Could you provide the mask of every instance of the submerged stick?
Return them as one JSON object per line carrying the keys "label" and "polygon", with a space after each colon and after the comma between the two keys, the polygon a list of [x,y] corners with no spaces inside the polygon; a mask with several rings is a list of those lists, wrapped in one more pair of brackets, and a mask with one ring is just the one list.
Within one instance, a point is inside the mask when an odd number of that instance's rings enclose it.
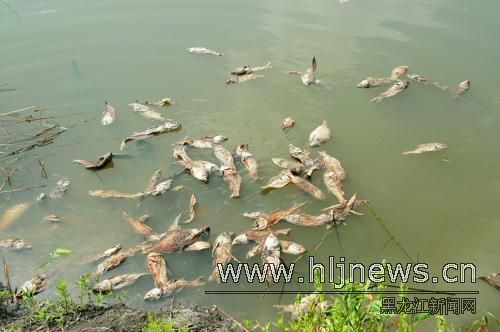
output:
{"label": "submerged stick", "polygon": [[44,185],[28,187],[20,188],[9,190],[0,190],[0,194],[7,193],[11,193],[23,191],[40,188],[48,186],[46,184],[42,184]]}
{"label": "submerged stick", "polygon": [[8,116],[21,112],[30,110],[34,108],[36,108],[36,106],[30,106],[25,108],[24,108],[9,112],[0,114],[0,116]]}
{"label": "submerged stick", "polygon": [[398,247],[410,261],[410,262],[414,263],[414,261],[411,257],[406,250],[397,239],[389,230],[387,225],[383,220],[376,212],[370,202],[367,201],[363,203],[368,207],[368,208],[373,217],[377,220],[384,230],[390,237],[390,240],[393,240],[394,242]]}

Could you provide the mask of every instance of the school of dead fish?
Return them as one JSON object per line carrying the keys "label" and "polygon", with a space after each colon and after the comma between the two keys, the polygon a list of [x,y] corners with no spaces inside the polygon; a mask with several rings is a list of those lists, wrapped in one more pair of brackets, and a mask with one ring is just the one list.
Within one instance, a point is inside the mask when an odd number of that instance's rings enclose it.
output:
{"label": "school of dead fish", "polygon": [[[187,287],[201,286],[205,283],[201,277],[194,280],[169,279],[167,275],[167,264],[164,254],[182,251],[186,252],[212,249],[213,269],[208,278],[210,282],[220,282],[218,264],[225,265],[236,259],[232,253],[232,246],[254,243],[246,254],[247,259],[259,256],[263,264],[276,267],[283,262],[281,254],[300,255],[307,251],[301,244],[277,238],[289,234],[289,228],[273,229],[278,223],[287,223],[299,226],[312,227],[325,226],[329,228],[345,222],[350,215],[363,215],[355,210],[366,201],[356,199],[356,193],[346,200],[343,183],[346,178],[346,172],[339,160],[325,151],[319,151],[314,160],[308,151],[290,143],[288,152],[291,159],[273,158],[273,162],[281,171],[261,186],[264,193],[291,185],[319,200],[327,200],[327,195],[310,181],[315,171],[323,171],[322,177],[325,189],[339,202],[324,209],[317,216],[298,212],[305,203],[295,204],[286,210],[278,210],[266,213],[260,211],[244,213],[243,216],[254,221],[250,230],[236,236],[228,231],[220,233],[212,244],[202,239],[210,234],[210,226],[187,229],[182,229],[179,225],[180,213],[169,229],[159,234],[147,224],[149,214],[135,218],[124,211],[121,218],[144,241],[135,246],[124,250],[119,244],[83,261],[82,264],[97,264],[93,275],[101,275],[121,265],[130,257],[140,252],[146,254],[146,265],[149,272],[114,275],[93,285],[93,291],[104,292],[120,289],[132,285],[141,277],[151,275],[154,287],[144,295],[144,300],[156,300]],[[200,181],[208,183],[210,175],[219,176],[228,184],[231,198],[238,198],[243,180],[234,161],[234,157],[239,161],[253,181],[259,181],[258,162],[251,152],[248,144],[238,144],[233,154],[222,145],[228,139],[222,135],[195,139],[187,137],[173,146],[173,156],[189,175]],[[128,104],[131,110],[145,119],[162,123],[134,133],[123,140],[119,149],[124,150],[128,142],[145,140],[163,133],[179,130],[181,126],[180,122],[165,118],[155,107],[165,107],[177,103],[171,98],[163,98],[156,102],[136,102]],[[409,88],[410,81],[448,91],[448,87],[432,81],[423,75],[408,73],[408,66],[398,66],[391,71],[389,77],[368,77],[357,84],[358,88],[370,88],[391,85],[387,90],[371,100],[376,103],[395,96]],[[89,195],[102,198],[142,199],[163,194],[171,188],[174,179],[162,179],[161,171],[157,170],[143,190],[136,193],[126,193],[113,190],[90,190]],[[290,312],[294,318],[311,308],[313,304],[320,309],[328,307],[328,301],[318,302],[318,294],[310,294],[295,304],[275,306],[285,312]],[[262,77],[255,72],[273,68],[270,62],[263,66],[242,66],[233,70],[226,84],[240,83]],[[17,219],[21,217],[32,204],[25,203],[15,205],[6,210],[0,221],[0,231],[8,227]],[[309,136],[309,147],[315,148],[329,141],[332,135],[327,122],[323,121]],[[45,289],[47,276],[39,273],[19,288],[17,295],[39,293]],[[317,61],[313,56],[310,66],[303,71],[288,71],[288,75],[298,75],[305,86],[321,83],[316,77]],[[90,170],[100,170],[112,163],[113,153],[109,152],[94,160],[73,160]],[[408,155],[445,150],[448,145],[441,143],[425,143],[402,153]],[[193,160],[187,153],[191,148],[212,150],[214,157],[219,161],[219,165],[203,160]],[[0,240],[0,249],[20,250],[32,248],[30,244],[19,238]],[[101,121],[103,126],[110,126],[117,117],[117,110],[106,101]],[[69,179],[60,179],[49,196],[53,199],[61,199],[70,186]],[[463,95],[470,89],[470,80],[465,80],[450,91],[456,99]],[[187,48],[188,53],[223,56],[224,53],[203,47]],[[195,218],[196,197],[192,193],[189,205],[189,217],[183,224],[191,223]],[[286,117],[281,123],[281,129],[286,134],[295,124],[293,117]],[[482,278],[499,289],[497,273]],[[58,222],[62,219],[55,215],[46,215],[45,221]],[[182,191],[184,186],[177,186],[170,190],[175,192]],[[43,192],[36,201],[48,198]],[[399,79],[405,74],[409,80]],[[271,274],[266,278],[271,281]]]}

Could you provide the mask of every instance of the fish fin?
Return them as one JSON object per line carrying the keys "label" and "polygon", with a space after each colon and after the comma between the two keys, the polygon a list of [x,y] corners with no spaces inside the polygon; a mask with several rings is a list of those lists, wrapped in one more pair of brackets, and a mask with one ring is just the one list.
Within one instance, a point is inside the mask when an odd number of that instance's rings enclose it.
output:
{"label": "fish fin", "polygon": [[313,72],[315,72],[317,68],[317,62],[315,56],[313,56],[312,61],[312,66]]}
{"label": "fish fin", "polygon": [[180,229],[179,222],[181,215],[182,217],[182,211],[176,218],[173,223],[170,227],[169,230],[173,230]]}
{"label": "fish fin", "polygon": [[376,97],[370,100],[371,102],[376,103],[381,102],[383,99],[383,97],[379,96],[377,97]]}

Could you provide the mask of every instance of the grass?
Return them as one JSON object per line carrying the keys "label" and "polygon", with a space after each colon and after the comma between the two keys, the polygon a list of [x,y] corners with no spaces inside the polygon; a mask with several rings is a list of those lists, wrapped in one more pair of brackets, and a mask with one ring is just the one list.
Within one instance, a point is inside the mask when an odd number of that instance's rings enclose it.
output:
{"label": "grass", "polygon": [[142,330],[144,332],[168,332],[175,331],[184,332],[188,332],[189,328],[181,323],[172,321],[173,320],[155,316],[154,314],[148,313],[147,320]]}

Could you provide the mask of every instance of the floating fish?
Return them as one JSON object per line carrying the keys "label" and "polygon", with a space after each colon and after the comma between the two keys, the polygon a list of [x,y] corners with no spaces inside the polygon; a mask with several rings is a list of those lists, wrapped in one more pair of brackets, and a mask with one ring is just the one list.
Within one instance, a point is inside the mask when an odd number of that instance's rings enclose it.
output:
{"label": "floating fish", "polygon": [[339,180],[343,181],[346,177],[346,172],[345,170],[338,159],[328,154],[324,151],[321,151],[317,153],[319,153],[322,159],[322,163],[325,169],[335,174]]}
{"label": "floating fish", "polygon": [[128,105],[132,110],[134,112],[139,114],[145,118],[148,119],[153,120],[164,121],[166,120],[161,114],[157,112],[149,106],[136,102]]}
{"label": "floating fish", "polygon": [[135,255],[135,253],[140,249],[138,248],[130,248],[126,250],[116,253],[108,257],[101,263],[97,266],[96,270],[95,275],[99,275],[104,273],[105,272],[115,268],[122,264],[128,257]]}
{"label": "floating fish", "polygon": [[396,83],[387,90],[381,94],[377,97],[371,99],[371,102],[380,102],[385,99],[388,98],[392,97],[404,91],[409,85],[409,81],[405,80],[407,81],[400,81]]}
{"label": "floating fish", "polygon": [[331,130],[329,129],[326,121],[323,121],[323,123],[311,132],[309,138],[309,143],[310,147],[315,147],[328,141],[331,137]]}
{"label": "floating fish", "polygon": [[[262,230],[271,227],[293,212],[298,209],[306,203],[302,203],[300,204],[294,204],[290,209],[286,210],[280,210],[267,214],[262,213],[256,218],[254,223],[253,230]],[[252,214],[244,214],[244,216],[249,216]]]}
{"label": "floating fish", "polygon": [[133,284],[141,277],[149,273],[139,273],[137,274],[123,274],[108,278],[101,281],[92,287],[93,292],[107,292],[120,289],[129,286]]}
{"label": "floating fish", "polygon": [[180,279],[169,281],[166,285],[161,288],[154,288],[144,295],[144,301],[156,300],[162,297],[171,295],[175,292],[179,291],[186,287],[197,287],[202,286],[206,283],[202,279],[201,277],[197,279],[189,281],[190,280]]}
{"label": "floating fish", "polygon": [[77,163],[82,165],[87,169],[91,169],[96,170],[101,169],[105,167],[112,161],[113,155],[111,152],[109,152],[101,156],[99,156],[97,161],[83,160],[73,160],[74,163]]}
{"label": "floating fish", "polygon": [[160,106],[169,106],[177,103],[176,102],[174,99],[170,98],[163,98],[156,102],[147,102],[145,103],[149,105]]}
{"label": "floating fish", "polygon": [[317,62],[315,57],[312,58],[311,66],[306,69],[305,72],[293,71],[286,72],[291,75],[297,75],[301,76],[302,83],[307,86],[314,83],[319,83],[319,80],[315,78],[314,74],[317,68]]}
{"label": "floating fish", "polygon": [[291,157],[299,161],[305,166],[306,170],[306,176],[311,177],[313,172],[318,169],[320,168],[320,166],[317,161],[310,158],[309,156],[309,152],[305,150],[303,150],[296,146],[292,144],[289,144],[289,153]]}
{"label": "floating fish", "polygon": [[103,115],[101,121],[102,125],[105,126],[110,125],[116,118],[116,113],[115,108],[111,106],[112,105],[105,101],[105,110],[103,111]]}
{"label": "floating fish", "polygon": [[323,180],[326,187],[337,199],[339,203],[343,203],[345,201],[343,187],[342,183],[335,173],[332,172],[328,170],[324,172],[323,176]]}
{"label": "floating fish", "polygon": [[420,144],[413,150],[403,152],[403,155],[420,154],[429,152],[433,152],[440,151],[446,149],[447,149],[447,145],[443,143],[427,143],[425,144]]}
{"label": "floating fish", "polygon": [[466,80],[456,85],[458,86],[455,86],[452,92],[454,98],[458,98],[460,96],[464,95],[470,88],[470,80]]}
{"label": "floating fish", "polygon": [[261,187],[263,190],[267,190],[274,189],[282,188],[291,183],[291,179],[290,178],[283,170],[281,173],[276,176],[272,177],[267,183],[267,184]]}
{"label": "floating fish", "polygon": [[70,185],[70,182],[67,178],[59,180],[56,184],[56,188],[50,193],[50,197],[54,199],[58,199],[62,198],[63,194],[67,191]]}
{"label": "floating fish", "polygon": [[[282,229],[274,230],[270,228],[266,228],[262,230],[249,230],[235,237],[232,242],[233,245],[242,244],[247,244],[251,241],[258,242],[263,242],[271,232],[277,235],[288,235],[291,229]],[[288,217],[284,217],[285,220]]]}
{"label": "floating fish", "polygon": [[320,301],[317,293],[307,295],[303,296],[298,303],[291,304],[285,305],[274,305],[274,307],[279,309],[286,313],[290,313],[292,315],[292,319],[297,320],[302,316],[312,311],[316,312],[318,314],[325,311],[331,304],[327,301]]}
{"label": "floating fish", "polygon": [[221,145],[214,145],[213,148],[214,154],[217,159],[221,162],[221,165],[226,167],[227,168],[235,169],[236,168],[234,162],[231,152],[230,152]]}
{"label": "floating fish", "polygon": [[388,84],[392,84],[395,83],[395,80],[387,78],[368,77],[360,82],[357,86],[359,88],[371,88],[380,86]]}
{"label": "floating fish", "polygon": [[407,66],[398,66],[392,70],[390,77],[390,79],[394,80],[398,80],[400,76],[405,75],[408,71],[409,67]]}
{"label": "floating fish", "polygon": [[262,75],[257,75],[252,73],[252,74],[239,75],[239,76],[234,75],[230,78],[225,82],[227,85],[241,83],[260,78],[265,77]]}
{"label": "floating fish", "polygon": [[221,171],[224,181],[228,183],[230,188],[231,192],[230,198],[238,198],[240,195],[240,189],[242,181],[241,177],[234,168],[226,168],[221,167]]}
{"label": "floating fish", "polygon": [[84,264],[89,263],[95,262],[100,260],[103,258],[105,258],[115,254],[121,250],[122,248],[121,244],[118,244],[106,250],[102,253],[87,259],[83,261]]}
{"label": "floating fish", "polygon": [[298,188],[308,193],[312,196],[319,200],[324,200],[325,196],[323,192],[318,188],[311,183],[301,177],[295,176],[289,171],[287,170],[282,171],[289,177],[290,177],[291,182],[295,184]]}
{"label": "floating fish", "polygon": [[22,215],[27,210],[30,205],[31,204],[25,203],[20,203],[22,204],[17,204],[13,206],[6,210],[4,214],[0,220],[0,231],[6,228]]}
{"label": "floating fish", "polygon": [[436,82],[433,82],[429,80],[426,76],[415,74],[408,74],[407,77],[412,80],[416,82],[420,83],[424,85],[437,87],[438,88],[444,91],[448,90],[448,86],[443,86]]}
{"label": "floating fish", "polygon": [[182,127],[180,122],[169,119],[167,119],[164,123],[158,126],[152,126],[141,132],[135,133],[133,135],[126,138],[121,142],[120,150],[123,150],[125,148],[125,144],[130,141],[138,141],[147,139],[160,134],[177,130]]}
{"label": "floating fish", "polygon": [[178,145],[187,145],[192,147],[205,149],[208,148],[213,148],[214,144],[220,144],[226,140],[227,140],[227,138],[221,135],[217,135],[213,137],[209,136],[206,136],[200,139],[196,139],[186,138],[182,141],[175,143]]}
{"label": "floating fish", "polygon": [[33,247],[28,242],[15,238],[16,239],[12,239],[0,240],[0,248],[12,249],[13,250],[31,249]]}
{"label": "floating fish", "polygon": [[202,227],[204,228],[186,229],[187,230],[179,229],[172,229],[167,232],[157,241],[148,246],[144,247],[143,251],[147,253],[152,252],[170,253],[182,250],[196,242],[202,236],[210,232],[210,227]]}
{"label": "floating fish", "polygon": [[135,233],[147,238],[153,235],[156,235],[156,232],[149,226],[145,224],[145,221],[149,219],[149,215],[144,215],[137,219],[131,217],[128,213],[124,211],[122,215],[122,219],[128,223],[131,226]]}
{"label": "floating fish", "polygon": [[290,241],[280,240],[281,250],[283,253],[291,255],[300,255],[306,252],[306,250],[304,246],[295,242]]}
{"label": "floating fish", "polygon": [[35,295],[45,290],[46,286],[46,282],[47,276],[44,274],[39,274],[34,276],[31,280],[27,281],[21,286],[16,294],[16,297],[20,298],[26,295],[30,296]]}
{"label": "floating fish", "polygon": [[258,174],[257,173],[258,169],[258,165],[257,161],[254,157],[249,151],[248,148],[248,144],[240,144],[236,149],[236,154],[241,160],[243,164],[247,169],[251,178],[255,180],[259,179],[258,178]]}
{"label": "floating fish", "polygon": [[194,194],[192,194],[190,199],[189,212],[189,219],[184,222],[185,223],[189,223],[194,220],[195,216],[195,212],[194,208],[197,202],[196,198]]}
{"label": "floating fish", "polygon": [[295,122],[295,121],[292,117],[288,117],[284,119],[283,119],[281,123],[281,127],[282,131],[286,133],[289,130],[294,126]]}
{"label": "floating fish", "polygon": [[163,288],[168,283],[167,272],[167,266],[166,261],[160,253],[156,252],[152,252],[147,255],[146,264],[152,276],[156,288]]}
{"label": "floating fish", "polygon": [[230,262],[232,258],[232,242],[231,238],[234,233],[228,232],[222,232],[216,239],[213,246],[212,255],[214,269],[212,273],[209,278],[209,281],[215,281],[220,282],[219,268],[217,267],[220,265],[226,266]]}
{"label": "floating fish", "polygon": [[273,163],[279,167],[281,168],[290,170],[293,174],[298,175],[300,175],[304,173],[305,169],[304,165],[301,163],[297,161],[293,160],[289,160],[278,158],[272,158]]}
{"label": "floating fish", "polygon": [[317,216],[314,216],[306,214],[290,214],[282,219],[287,222],[295,225],[304,226],[308,226],[312,227],[317,226],[324,225],[328,224],[333,221],[333,217],[329,214],[321,214]]}
{"label": "floating fish", "polygon": [[203,47],[192,47],[187,49],[188,52],[194,54],[207,54],[219,56],[223,56],[225,54],[214,50]]}
{"label": "floating fish", "polygon": [[50,222],[57,223],[61,221],[61,218],[58,216],[54,214],[48,214],[50,215],[46,215],[43,219],[43,221],[48,222],[46,221]]}
{"label": "floating fish", "polygon": [[272,275],[273,277],[272,268],[276,271],[278,270],[279,266],[282,262],[281,257],[281,246],[280,242],[274,233],[270,233],[264,242],[264,249],[262,252],[262,261],[264,266],[268,264],[267,276],[266,278],[269,283],[273,281]]}
{"label": "floating fish", "polygon": [[236,75],[238,76],[243,75],[250,74],[254,72],[266,69],[272,68],[271,62],[268,62],[266,65],[262,66],[251,67],[249,66],[242,66],[237,68],[231,72],[232,75]]}

